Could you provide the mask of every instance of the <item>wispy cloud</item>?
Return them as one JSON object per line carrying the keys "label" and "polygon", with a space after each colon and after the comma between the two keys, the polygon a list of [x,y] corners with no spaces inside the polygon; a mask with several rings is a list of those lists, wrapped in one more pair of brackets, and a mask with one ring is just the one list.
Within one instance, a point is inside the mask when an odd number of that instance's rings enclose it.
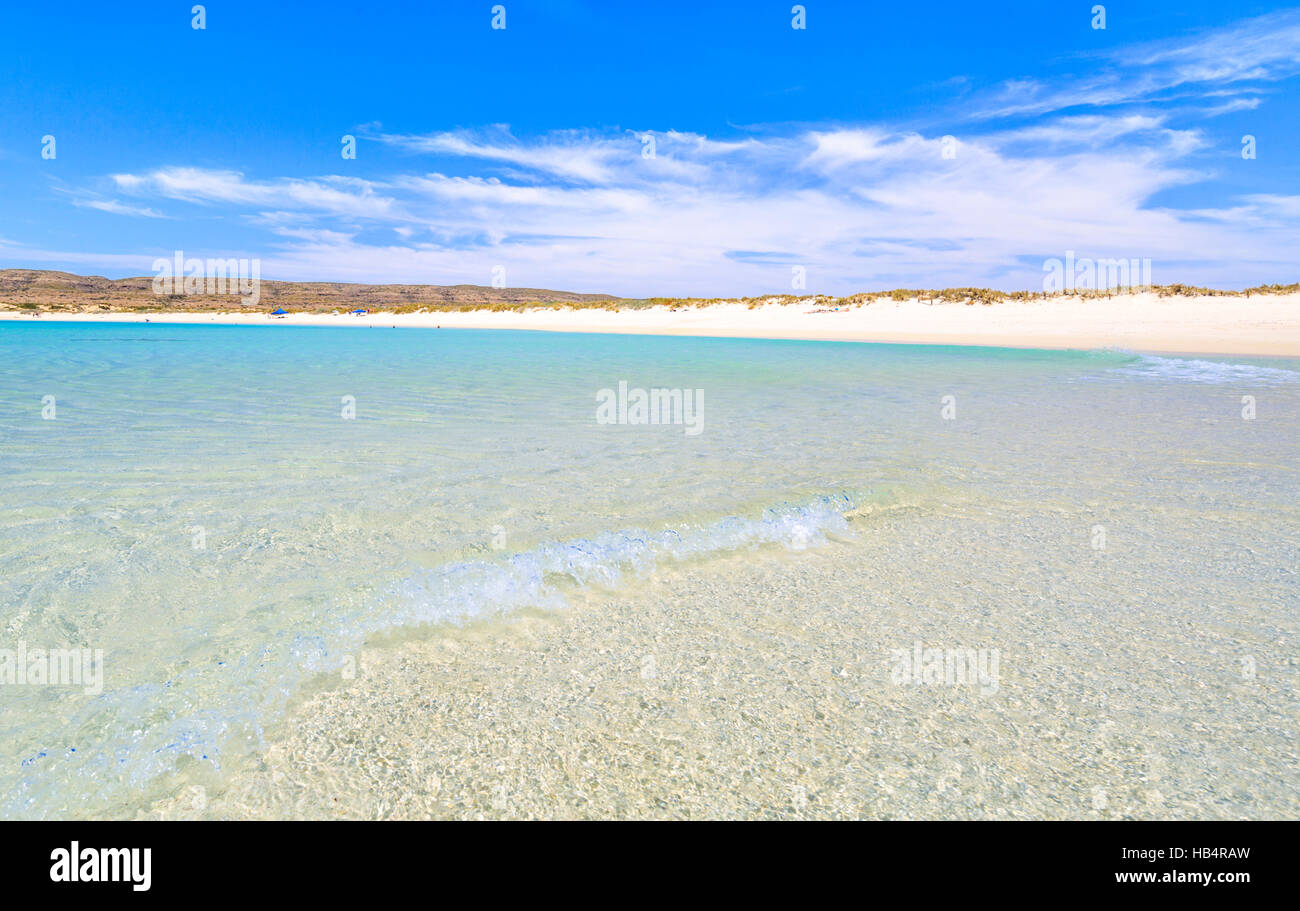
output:
{"label": "wispy cloud", "polygon": [[136,217],[165,218],[166,216],[148,207],[131,206],[116,200],[84,199],[74,199],[73,204],[79,207],[94,209],[109,213]]}
{"label": "wispy cloud", "polygon": [[120,192],[139,195],[157,195],[176,200],[205,204],[219,203],[236,205],[302,208],[340,216],[371,218],[392,218],[399,214],[394,199],[379,194],[377,185],[364,180],[334,176],[307,179],[285,178],[272,181],[249,181],[241,172],[190,167],[168,167],[141,174],[116,174],[111,177]]}
{"label": "wispy cloud", "polygon": [[69,197],[72,204],[79,208],[86,208],[113,214],[133,217],[156,218],[166,218],[169,217],[147,206],[132,206],[115,199],[106,198],[92,190],[73,189],[57,184],[53,189],[59,193]]}
{"label": "wispy cloud", "polygon": [[464,131],[442,132],[425,135],[407,135],[380,133],[373,137],[377,141],[412,153],[457,156],[509,163],[527,170],[589,183],[605,183],[612,178],[611,165],[622,153],[617,142],[578,132],[566,132],[549,135],[543,142],[526,145],[518,141],[503,124],[482,132]]}
{"label": "wispy cloud", "polygon": [[1254,110],[1260,106],[1262,99],[1257,96],[1235,98],[1220,104],[1212,105],[1204,109],[1205,116],[1212,117],[1243,110]]}
{"label": "wispy cloud", "polygon": [[1273,83],[1300,74],[1300,10],[1290,10],[1254,18],[1230,27],[1212,31],[1192,39],[1170,40],[1115,51],[1100,57],[1102,72],[1050,82],[1026,79],[1008,80],[979,99],[972,117],[980,119],[1042,114],[1080,107],[1107,107],[1136,103],[1160,103],[1164,94],[1181,89],[1177,99],[1199,94],[1205,96],[1247,90],[1250,83]]}

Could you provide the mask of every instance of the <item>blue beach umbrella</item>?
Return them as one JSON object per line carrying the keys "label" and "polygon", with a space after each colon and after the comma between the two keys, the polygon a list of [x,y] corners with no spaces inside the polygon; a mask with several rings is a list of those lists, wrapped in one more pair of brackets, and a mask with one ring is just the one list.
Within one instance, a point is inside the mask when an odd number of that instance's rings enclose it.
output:
{"label": "blue beach umbrella", "polygon": [[281,308],[279,308],[273,311],[272,315],[287,315],[287,311]]}

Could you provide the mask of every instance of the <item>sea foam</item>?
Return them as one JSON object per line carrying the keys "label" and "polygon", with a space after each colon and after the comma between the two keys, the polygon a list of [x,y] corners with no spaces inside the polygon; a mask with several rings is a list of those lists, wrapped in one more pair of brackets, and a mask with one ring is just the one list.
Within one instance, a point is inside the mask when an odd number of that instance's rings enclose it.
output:
{"label": "sea foam", "polygon": [[1149,355],[1140,355],[1134,362],[1115,368],[1116,372],[1134,377],[1179,382],[1209,384],[1239,384],[1262,385],[1285,384],[1300,382],[1300,372],[1288,369],[1250,364]]}

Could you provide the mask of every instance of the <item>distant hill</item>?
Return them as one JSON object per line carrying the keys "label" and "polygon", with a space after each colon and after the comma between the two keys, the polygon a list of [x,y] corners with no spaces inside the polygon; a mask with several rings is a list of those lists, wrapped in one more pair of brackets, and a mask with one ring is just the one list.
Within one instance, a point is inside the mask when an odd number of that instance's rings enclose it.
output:
{"label": "distant hill", "polygon": [[1169,296],[1243,297],[1300,293],[1300,284],[1275,284],[1230,291],[1175,284],[1143,288],[1088,291],[1006,291],[986,288],[902,289],[872,291],[843,296],[820,294],[774,294],[735,298],[665,298],[631,299],[602,294],[589,294],[529,288],[496,288],[474,285],[428,285],[261,281],[259,302],[254,306],[235,294],[155,294],[152,276],[113,280],[100,276],[81,276],[61,271],[10,269],[0,271],[0,310],[95,312],[132,311],[266,311],[283,308],[292,312],[329,312],[362,308],[374,311],[399,312],[484,309],[511,310],[548,306],[609,309],[628,309],[665,305],[675,307],[700,307],[720,303],[810,305],[826,307],[863,306],[879,300],[900,301],[916,299],[926,303],[989,304],[1067,296],[1108,297],[1143,291]]}
{"label": "distant hill", "polygon": [[[614,296],[527,288],[497,288],[473,285],[382,285],[316,282],[262,281],[257,308],[321,311],[361,308],[392,311],[476,308],[496,306],[511,307],[533,304],[568,304],[593,305],[620,300]],[[60,271],[9,269],[0,271],[0,308],[56,310],[231,310],[243,307],[241,297],[231,294],[197,295],[158,295],[153,292],[153,275],[112,280],[101,276],[82,276]]]}

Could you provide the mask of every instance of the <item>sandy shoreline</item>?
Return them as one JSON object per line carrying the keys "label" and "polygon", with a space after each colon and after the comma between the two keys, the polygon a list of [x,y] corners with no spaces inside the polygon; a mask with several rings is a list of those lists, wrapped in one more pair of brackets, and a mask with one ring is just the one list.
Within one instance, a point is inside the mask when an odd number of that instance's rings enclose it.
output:
{"label": "sandy shoreline", "polygon": [[[420,313],[373,313],[363,316],[296,312],[274,320],[264,312],[45,313],[39,319],[53,321],[202,323],[222,324],[496,329],[1020,347],[1090,349],[1114,347],[1150,352],[1284,356],[1300,356],[1300,294],[1238,297],[1164,297],[1145,293],[1099,298],[1064,297],[1024,302],[1010,301],[990,305],[881,300],[859,307],[828,309],[811,301],[788,305],[770,304],[752,308],[738,302],[699,307],[606,310],[594,308]],[[0,320],[33,321],[36,317],[21,311],[4,311]]]}

